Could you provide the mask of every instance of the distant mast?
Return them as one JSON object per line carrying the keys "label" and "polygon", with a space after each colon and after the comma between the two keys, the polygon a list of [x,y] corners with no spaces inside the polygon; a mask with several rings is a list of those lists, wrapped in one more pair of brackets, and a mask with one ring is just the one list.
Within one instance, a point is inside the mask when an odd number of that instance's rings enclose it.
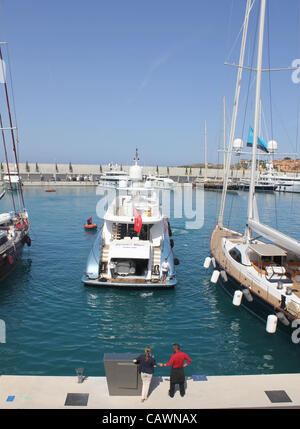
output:
{"label": "distant mast", "polygon": [[135,165],[138,165],[139,158],[138,153],[138,148],[136,148],[136,154],[134,158]]}
{"label": "distant mast", "polygon": [[223,118],[224,122],[223,137],[223,186],[224,184],[226,173],[226,100],[224,95],[223,100]]}
{"label": "distant mast", "polygon": [[205,156],[205,182],[207,179],[207,130],[206,121],[205,119],[204,128],[204,140]]}
{"label": "distant mast", "polygon": [[134,165],[131,166],[129,170],[129,174],[130,178],[134,184],[136,184],[143,181],[142,167],[139,165],[138,164],[139,159],[138,152],[138,148],[136,148],[136,154],[134,158]]}

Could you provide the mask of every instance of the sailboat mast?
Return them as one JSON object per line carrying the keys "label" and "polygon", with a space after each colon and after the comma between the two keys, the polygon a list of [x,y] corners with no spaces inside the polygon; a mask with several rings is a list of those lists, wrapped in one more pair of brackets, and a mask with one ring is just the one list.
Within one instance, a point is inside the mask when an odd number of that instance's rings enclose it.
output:
{"label": "sailboat mast", "polygon": [[[9,99],[7,85],[6,81],[4,68],[3,64],[3,60],[1,46],[0,48],[0,60],[2,69],[2,73],[4,77],[4,83],[3,81],[6,100],[7,108],[11,134],[13,149],[18,177],[20,178],[19,164],[15,139],[14,130],[11,112]],[[25,204],[23,194],[22,186],[20,184],[18,192],[20,192],[22,204],[23,206],[23,210],[25,210]]]}
{"label": "sailboat mast", "polygon": [[247,0],[243,28],[242,40],[241,45],[239,61],[236,83],[233,111],[231,123],[229,140],[227,156],[226,162],[225,175],[222,194],[219,217],[218,222],[219,227],[223,227],[223,221],[226,198],[230,168],[233,144],[235,133],[236,123],[238,108],[240,92],[242,75],[244,60],[247,35],[248,28],[249,16],[253,3],[251,5],[251,0]]}
{"label": "sailboat mast", "polygon": [[226,173],[226,100],[224,95],[223,100],[223,119],[224,123],[223,136],[223,173],[223,184],[225,179]]}
{"label": "sailboat mast", "polygon": [[204,138],[205,154],[205,182],[207,179],[207,132],[206,121],[205,119],[204,130]]}
{"label": "sailboat mast", "polygon": [[[266,4],[266,0],[261,0],[260,12],[259,25],[259,33],[257,53],[256,83],[255,107],[254,122],[253,138],[252,153],[251,176],[249,191],[248,204],[248,220],[253,218],[253,212],[255,193],[256,170],[257,146],[257,142],[259,125],[260,115],[260,102],[261,86],[262,64],[263,45],[264,31],[265,14]],[[247,223],[245,234],[247,241],[251,238],[251,232]]]}

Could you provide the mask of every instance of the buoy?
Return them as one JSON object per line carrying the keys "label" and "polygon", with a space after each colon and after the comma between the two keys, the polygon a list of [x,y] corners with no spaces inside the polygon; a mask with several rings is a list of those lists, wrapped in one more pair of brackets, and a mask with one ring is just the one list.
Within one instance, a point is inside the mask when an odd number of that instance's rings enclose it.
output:
{"label": "buoy", "polygon": [[243,289],[243,293],[245,296],[248,302],[252,302],[253,300],[253,298],[251,294],[249,289]]}
{"label": "buoy", "polygon": [[233,297],[233,302],[232,300],[233,305],[238,306],[240,306],[242,301],[243,293],[241,290],[236,290]]}
{"label": "buoy", "polygon": [[203,265],[204,268],[207,269],[209,268],[211,262],[211,258],[210,257],[206,257]]}
{"label": "buoy", "polygon": [[97,229],[97,224],[85,224],[84,227],[86,229]]}
{"label": "buoy", "polygon": [[12,255],[8,255],[8,261],[11,266],[14,262],[14,259]]}
{"label": "buoy", "polygon": [[227,282],[228,281],[228,277],[226,271],[222,270],[221,272],[221,276],[224,282]]}
{"label": "buoy", "polygon": [[275,333],[277,328],[277,324],[278,318],[276,315],[269,315],[267,319],[266,326],[266,331],[269,333]]}
{"label": "buoy", "polygon": [[210,280],[213,283],[217,283],[218,279],[219,279],[220,273],[218,270],[214,270]]}
{"label": "buoy", "polygon": [[216,268],[216,262],[214,257],[212,257],[211,260],[212,263],[214,268]]}
{"label": "buoy", "polygon": [[289,326],[290,323],[286,316],[281,312],[277,312],[276,315],[278,319],[283,325],[288,326]]}
{"label": "buoy", "polygon": [[56,190],[54,189],[49,189],[45,190],[45,192],[56,192]]}

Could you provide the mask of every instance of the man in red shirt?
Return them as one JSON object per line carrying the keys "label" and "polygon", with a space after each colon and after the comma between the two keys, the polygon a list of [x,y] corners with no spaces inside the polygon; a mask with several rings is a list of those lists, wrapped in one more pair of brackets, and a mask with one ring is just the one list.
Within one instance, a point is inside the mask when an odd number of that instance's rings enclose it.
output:
{"label": "man in red shirt", "polygon": [[180,393],[182,397],[185,395],[185,388],[184,384],[185,382],[184,367],[188,366],[191,362],[191,358],[185,353],[180,350],[180,346],[177,344],[173,344],[174,353],[171,357],[168,363],[164,364],[161,363],[157,364],[161,367],[172,366],[170,377],[170,386],[169,395],[172,399],[174,397],[175,389],[175,385],[179,383]]}

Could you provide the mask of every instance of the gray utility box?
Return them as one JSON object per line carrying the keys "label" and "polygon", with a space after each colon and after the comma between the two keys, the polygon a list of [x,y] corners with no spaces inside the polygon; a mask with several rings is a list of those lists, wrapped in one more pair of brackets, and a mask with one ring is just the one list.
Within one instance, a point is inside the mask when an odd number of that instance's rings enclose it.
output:
{"label": "gray utility box", "polygon": [[141,395],[142,387],[142,382],[141,377],[138,371],[138,365],[133,363],[133,360],[140,354],[132,354],[110,353],[108,354],[104,354],[104,367],[106,375],[108,388],[110,396],[137,396]]}

